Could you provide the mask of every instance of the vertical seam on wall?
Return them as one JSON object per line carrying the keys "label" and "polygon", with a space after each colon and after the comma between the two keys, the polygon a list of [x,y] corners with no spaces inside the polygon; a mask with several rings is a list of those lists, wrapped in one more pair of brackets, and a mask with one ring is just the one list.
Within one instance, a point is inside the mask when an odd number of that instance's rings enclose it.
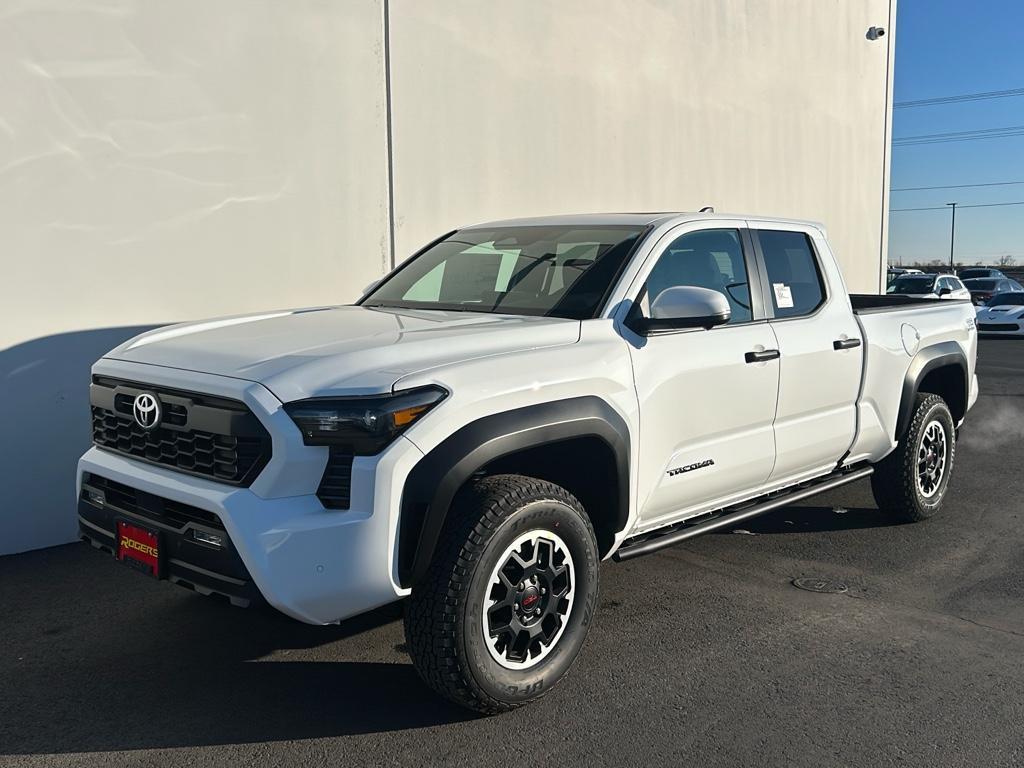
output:
{"label": "vertical seam on wall", "polygon": [[883,128],[883,156],[880,221],[879,263],[878,287],[880,292],[885,290],[885,278],[888,266],[887,261],[888,213],[887,207],[889,198],[888,187],[890,180],[890,121],[892,113],[891,99],[892,67],[892,56],[895,46],[895,37],[893,7],[894,0],[889,0],[888,6],[887,33],[889,39],[886,45],[885,93]]}
{"label": "vertical seam on wall", "polygon": [[394,175],[392,118],[391,68],[390,63],[390,33],[389,0],[382,0],[383,8],[383,45],[385,100],[387,174],[389,255],[386,264],[386,269],[394,269],[396,263],[395,250]]}

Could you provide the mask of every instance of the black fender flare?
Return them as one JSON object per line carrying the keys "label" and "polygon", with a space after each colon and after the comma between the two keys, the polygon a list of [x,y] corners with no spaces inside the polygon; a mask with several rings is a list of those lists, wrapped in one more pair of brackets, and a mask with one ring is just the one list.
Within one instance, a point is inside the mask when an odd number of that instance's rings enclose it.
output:
{"label": "black fender flare", "polygon": [[913,413],[914,402],[921,382],[930,372],[943,367],[954,366],[960,368],[963,378],[965,405],[969,397],[970,385],[968,378],[968,363],[966,355],[960,345],[954,341],[947,341],[928,346],[919,350],[912,359],[903,381],[901,399],[896,424],[895,439],[900,439],[909,426]]}
{"label": "black fender flare", "polygon": [[418,461],[406,479],[402,494],[398,536],[398,571],[400,584],[404,587],[412,586],[424,575],[432,559],[451,504],[457,492],[474,473],[494,460],[522,450],[580,437],[597,437],[613,451],[618,477],[618,531],[624,527],[628,518],[630,485],[629,480],[630,435],[626,422],[607,402],[597,396],[584,396],[532,405],[487,416],[461,427]]}

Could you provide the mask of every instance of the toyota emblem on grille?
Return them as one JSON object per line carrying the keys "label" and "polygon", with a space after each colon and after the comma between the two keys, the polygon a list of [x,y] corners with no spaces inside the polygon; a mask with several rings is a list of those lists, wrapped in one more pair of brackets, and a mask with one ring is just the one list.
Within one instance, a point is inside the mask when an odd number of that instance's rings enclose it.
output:
{"label": "toyota emblem on grille", "polygon": [[139,426],[146,430],[150,430],[156,427],[160,423],[161,415],[161,407],[158,398],[153,394],[144,392],[137,395],[134,400],[133,407],[134,418]]}

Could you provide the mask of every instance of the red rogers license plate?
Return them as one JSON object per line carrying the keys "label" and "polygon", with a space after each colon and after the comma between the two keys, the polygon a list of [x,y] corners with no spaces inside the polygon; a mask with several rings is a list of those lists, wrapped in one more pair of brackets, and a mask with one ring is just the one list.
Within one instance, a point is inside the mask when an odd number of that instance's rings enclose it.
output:
{"label": "red rogers license plate", "polygon": [[117,521],[118,542],[117,559],[122,562],[155,578],[160,578],[161,574],[160,563],[159,538],[157,533],[142,528],[123,521]]}

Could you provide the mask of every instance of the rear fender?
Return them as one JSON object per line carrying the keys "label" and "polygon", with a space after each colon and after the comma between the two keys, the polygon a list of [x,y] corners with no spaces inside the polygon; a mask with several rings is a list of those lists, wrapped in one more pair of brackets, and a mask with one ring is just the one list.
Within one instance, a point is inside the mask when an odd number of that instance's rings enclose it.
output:
{"label": "rear fender", "polygon": [[948,403],[954,414],[954,422],[962,419],[965,411],[969,390],[967,357],[961,346],[952,340],[923,348],[916,353],[906,373],[903,381],[900,405],[897,418],[895,438],[898,440],[907,430],[913,415],[914,403],[922,383],[928,375],[942,368],[953,367],[959,370],[957,381],[963,388],[961,393],[963,408],[955,402]]}

